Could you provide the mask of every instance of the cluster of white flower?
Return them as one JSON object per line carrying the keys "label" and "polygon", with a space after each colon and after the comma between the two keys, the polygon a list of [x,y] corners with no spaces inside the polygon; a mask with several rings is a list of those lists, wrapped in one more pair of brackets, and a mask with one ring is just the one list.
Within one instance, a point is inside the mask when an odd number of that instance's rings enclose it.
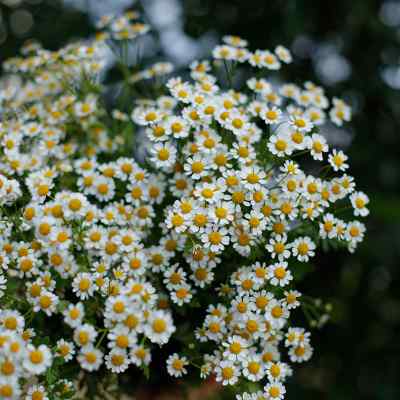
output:
{"label": "cluster of white flower", "polygon": [[[65,381],[49,381],[48,370],[62,369],[65,363],[75,363],[80,369],[93,373],[103,367],[111,373],[122,373],[132,365],[146,369],[151,361],[152,351],[169,343],[174,336],[182,338],[182,347],[165,361],[169,375],[179,377],[198,367],[202,379],[213,373],[222,385],[238,385],[242,382],[264,382],[263,392],[239,395],[239,399],[282,399],[285,393],[284,382],[293,372],[287,361],[302,362],[311,358],[310,332],[291,325],[290,312],[300,306],[312,307],[294,287],[297,266],[312,259],[322,241],[335,241],[353,251],[363,238],[365,226],[357,220],[347,222],[337,216],[344,209],[351,208],[355,217],[368,215],[368,196],[356,190],[353,178],[347,174],[347,157],[342,151],[330,150],[322,131],[329,118],[337,126],[351,119],[351,108],[338,98],[330,102],[321,88],[307,81],[303,88],[294,84],[274,84],[266,78],[249,78],[243,92],[220,88],[207,60],[191,64],[191,83],[178,78],[170,79],[160,97],[137,102],[129,120],[126,113],[114,109],[110,116],[102,103],[97,75],[104,64],[100,54],[105,39],[128,40],[146,32],[148,27],[136,21],[134,12],[119,18],[104,17],[100,26],[108,28],[92,46],[73,44],[53,53],[32,45],[25,49],[27,57],[6,61],[5,68],[11,74],[0,92],[0,112],[7,116],[0,125],[0,233],[0,399],[17,399],[24,393],[27,399],[47,399],[47,393],[58,393],[59,398],[68,398],[72,385]],[[237,62],[274,71],[292,60],[290,52],[281,45],[271,51],[249,51],[245,40],[229,35],[214,51],[215,58],[224,62],[229,79]],[[143,163],[134,159],[118,134],[126,128],[144,131],[149,141],[148,153]],[[128,84],[170,72],[170,64],[160,63],[132,76]],[[30,377],[36,377],[38,384],[21,386]],[[319,171],[314,164],[325,159],[326,163]],[[191,310],[200,308],[199,315],[192,317]],[[185,324],[178,318],[186,313]]]}
{"label": "cluster of white flower", "polygon": [[[25,321],[23,317],[18,311],[1,309],[0,314],[0,324],[2,328],[0,334],[0,399],[21,399],[21,390],[17,380],[24,376],[34,376],[42,374],[51,366],[53,358],[51,351],[48,346],[41,344],[36,346],[32,344],[33,331],[29,329],[24,330],[25,325]],[[29,388],[27,399],[47,399],[44,386],[34,385]],[[68,391],[68,386],[62,385],[61,390]]]}
{"label": "cluster of white flower", "polygon": [[[273,85],[265,79],[250,78],[247,82],[250,93],[222,90],[217,84],[215,76],[210,74],[210,64],[205,61],[192,64],[192,83],[173,78],[167,84],[172,97],[167,107],[159,107],[160,101],[135,108],[132,120],[146,127],[147,138],[153,143],[149,151],[154,167],[168,175],[172,186],[169,191],[177,199],[167,208],[163,230],[184,238],[190,249],[183,254],[191,270],[191,275],[178,263],[167,267],[165,283],[173,302],[180,305],[191,300],[195,293],[194,286],[202,288],[213,283],[217,270],[232,271],[224,276],[225,283],[221,289],[224,299],[222,303],[209,307],[203,326],[197,330],[196,337],[199,342],[214,341],[218,346],[214,353],[204,355],[203,376],[212,371],[223,384],[236,384],[241,376],[251,381],[270,380],[265,390],[268,398],[281,398],[285,391],[281,383],[290,374],[291,368],[280,360],[279,344],[284,341],[291,362],[307,361],[312,353],[309,336],[303,329],[289,326],[290,311],[300,305],[300,292],[290,289],[293,276],[290,266],[291,258],[307,263],[315,254],[317,244],[326,239],[340,241],[352,252],[363,239],[365,226],[357,220],[346,222],[335,215],[338,203],[343,205],[348,197],[355,216],[367,216],[367,195],[356,191],[353,178],[345,173],[348,167],[346,154],[335,149],[331,151],[324,137],[319,131],[325,123],[330,102],[320,87],[308,82],[303,89],[293,84]],[[245,41],[230,37],[226,40],[239,47],[218,46],[213,53],[217,57],[241,62],[259,56],[269,61],[270,52],[247,53],[239,58],[226,55],[224,50],[244,52]],[[351,118],[350,107],[336,97],[328,114],[333,123],[340,125]],[[288,157],[309,154],[313,162],[327,160],[324,178],[305,172],[315,170],[314,164],[304,161],[305,169]],[[187,359],[174,354],[167,362],[170,375],[180,376],[186,372]],[[276,51],[275,63],[290,61],[290,53],[280,46]],[[247,266],[246,258],[260,260]],[[264,67],[272,69],[268,62]]]}
{"label": "cluster of white flower", "polygon": [[97,24],[97,28],[104,31],[98,33],[98,39],[103,40],[110,39],[120,41],[132,40],[148,32],[150,28],[150,26],[139,21],[140,14],[135,11],[129,11],[118,17],[111,15],[104,15]]}

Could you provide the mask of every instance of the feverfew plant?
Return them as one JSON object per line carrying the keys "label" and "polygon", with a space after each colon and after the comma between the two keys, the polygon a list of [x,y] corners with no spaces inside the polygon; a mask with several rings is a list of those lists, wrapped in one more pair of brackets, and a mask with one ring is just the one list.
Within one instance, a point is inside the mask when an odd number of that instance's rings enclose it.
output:
{"label": "feverfew plant", "polygon": [[[330,148],[323,134],[327,123],[341,125],[351,120],[351,108],[340,98],[329,99],[322,88],[310,82],[299,84],[280,82],[278,70],[293,60],[289,51],[281,45],[274,49],[249,51],[246,40],[229,35],[213,52],[214,61],[196,61],[190,65],[190,80],[175,76],[163,84],[163,77],[173,71],[170,63],[157,63],[141,71],[126,64],[127,47],[150,28],[137,21],[138,14],[131,12],[119,17],[104,17],[99,24],[103,31],[92,44],[75,43],[52,53],[33,43],[23,49],[23,57],[7,60],[1,92],[0,215],[0,399],[51,399],[88,398],[96,393],[106,396],[108,382],[139,367],[146,376],[159,373],[151,367],[152,355],[162,346],[170,352],[162,365],[171,377],[182,378],[189,374],[204,379],[212,374],[221,385],[232,385],[239,399],[284,399],[286,381],[292,374],[292,365],[309,360],[313,352],[310,331],[293,325],[292,312],[303,313],[313,328],[324,324],[329,316],[329,306],[300,293],[295,287],[322,245],[344,246],[352,253],[364,237],[365,225],[357,219],[368,215],[368,197],[358,189],[348,171],[348,157],[340,150]],[[125,102],[110,110],[104,100],[104,50],[108,45],[121,60]],[[145,157],[136,157],[131,141],[147,143]],[[239,91],[236,70],[249,76]],[[342,210],[352,210],[353,218],[342,220]],[[86,380],[94,376],[100,377],[94,389]],[[258,391],[251,393],[245,390],[256,383]]]}

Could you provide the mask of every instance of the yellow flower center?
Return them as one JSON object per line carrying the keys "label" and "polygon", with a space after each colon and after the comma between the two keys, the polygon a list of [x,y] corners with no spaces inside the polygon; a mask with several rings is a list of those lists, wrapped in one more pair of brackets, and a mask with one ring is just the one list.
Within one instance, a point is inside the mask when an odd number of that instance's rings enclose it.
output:
{"label": "yellow flower center", "polygon": [[145,119],[147,122],[151,122],[156,120],[157,118],[157,114],[154,112],[148,112],[145,117]]}
{"label": "yellow flower center", "polygon": [[356,207],[361,209],[362,208],[365,206],[365,201],[361,198],[357,198],[355,201],[355,203]]}
{"label": "yellow flower center", "polygon": [[255,375],[259,372],[261,367],[259,363],[254,361],[253,361],[248,364],[248,369],[250,373]]}
{"label": "yellow flower center", "polygon": [[234,342],[230,345],[229,349],[231,353],[235,354],[239,354],[241,352],[242,348],[241,344],[238,342]]}
{"label": "yellow flower center", "polygon": [[31,352],[29,356],[30,361],[34,364],[39,364],[43,362],[44,356],[43,358],[43,353],[39,350],[35,350]]}
{"label": "yellow flower center", "polygon": [[174,359],[173,363],[172,361],[172,366],[174,369],[179,371],[183,369],[184,365],[183,361],[179,359]]}
{"label": "yellow flower center", "polygon": [[215,216],[216,214],[217,218],[222,219],[226,217],[228,213],[228,212],[225,208],[221,207],[217,207],[215,210]]}
{"label": "yellow flower center", "polygon": [[14,365],[11,361],[7,360],[6,360],[2,363],[1,368],[1,372],[2,374],[7,376],[12,375],[15,371],[15,367]]}
{"label": "yellow flower center", "polygon": [[69,207],[72,211],[76,211],[80,210],[82,206],[82,202],[78,199],[71,199],[69,202]]}
{"label": "yellow flower center", "polygon": [[99,194],[104,195],[105,195],[109,192],[109,188],[108,184],[104,183],[97,185],[97,190]]}
{"label": "yellow flower center", "polygon": [[178,299],[184,299],[188,294],[188,290],[185,288],[181,288],[176,291],[176,295]]}
{"label": "yellow flower center", "polygon": [[45,309],[49,308],[52,304],[52,301],[50,297],[46,295],[44,295],[40,297],[39,301],[41,308]]}
{"label": "yellow flower center", "polygon": [[208,238],[211,244],[216,245],[221,243],[222,239],[222,237],[220,233],[218,232],[211,232],[208,234]]}
{"label": "yellow flower center", "polygon": [[279,242],[278,242],[274,244],[274,249],[275,253],[280,254],[284,252],[285,248],[284,244]]}
{"label": "yellow flower center", "polygon": [[113,306],[113,310],[115,313],[120,314],[124,312],[125,310],[125,303],[121,301],[116,301]]}
{"label": "yellow flower center", "polygon": [[275,143],[275,148],[279,151],[285,151],[287,147],[287,145],[286,141],[282,140],[283,139],[278,139]]}
{"label": "yellow flower center", "polygon": [[303,242],[299,244],[297,248],[300,255],[305,255],[307,254],[309,250],[309,245],[308,247],[307,243]]}
{"label": "yellow flower center", "polygon": [[294,122],[295,125],[299,128],[304,128],[306,126],[306,122],[302,119],[296,119]]}
{"label": "yellow flower center", "polygon": [[87,278],[82,278],[79,283],[79,290],[83,292],[87,292],[91,285],[91,281]]}
{"label": "yellow flower center", "polygon": [[158,159],[161,161],[165,161],[169,159],[170,153],[168,149],[164,148],[163,148],[158,151]]}
{"label": "yellow flower center", "polygon": [[167,326],[166,322],[162,319],[158,318],[154,320],[152,324],[153,331],[159,334],[163,333],[166,330]]}
{"label": "yellow flower center", "polygon": [[96,353],[92,352],[87,352],[85,355],[85,357],[86,361],[90,364],[94,364],[97,360],[97,358]]}
{"label": "yellow flower center", "polygon": [[221,372],[222,376],[225,380],[227,380],[231,379],[234,375],[234,369],[231,367],[224,367]]}
{"label": "yellow flower center", "polygon": [[275,364],[273,364],[270,369],[270,371],[271,375],[275,378],[279,377],[280,373],[281,373],[279,365]]}
{"label": "yellow flower center", "polygon": [[263,310],[268,304],[268,299],[264,296],[260,296],[256,298],[256,304],[257,308]]}
{"label": "yellow flower center", "polygon": [[246,328],[248,332],[253,333],[257,331],[258,329],[258,325],[257,321],[253,320],[248,320],[246,324]]}
{"label": "yellow flower center", "polygon": [[213,197],[214,193],[214,191],[213,190],[209,188],[204,188],[206,189],[203,189],[201,193],[204,198],[209,199]]}
{"label": "yellow flower center", "polygon": [[193,161],[191,168],[192,168],[192,172],[198,174],[196,173],[201,173],[204,169],[204,165],[203,163],[199,161],[195,161],[194,163]]}
{"label": "yellow flower center", "polygon": [[206,215],[202,214],[196,214],[193,219],[194,224],[197,226],[201,227],[205,225],[206,224],[208,219]]}
{"label": "yellow flower center", "polygon": [[240,129],[242,128],[244,124],[243,120],[239,119],[240,118],[236,118],[232,120],[232,124],[236,129]]}
{"label": "yellow flower center", "polygon": [[46,223],[41,223],[39,226],[39,231],[42,236],[46,236],[50,233],[51,229],[51,228],[50,224]]}
{"label": "yellow flower center", "polygon": [[0,395],[4,397],[5,398],[11,398],[13,394],[13,390],[11,385],[7,384],[3,384],[5,385],[0,385]]}
{"label": "yellow flower center", "polygon": [[48,185],[42,184],[43,185],[39,185],[37,189],[37,192],[39,196],[45,196],[49,193],[49,189]]}
{"label": "yellow flower center", "polygon": [[274,270],[274,274],[277,279],[283,279],[286,275],[286,270],[282,267],[278,267]]}
{"label": "yellow flower center", "polygon": [[296,347],[295,352],[295,354],[299,357],[303,356],[305,353],[305,348],[301,346],[297,346],[299,347]]}
{"label": "yellow flower center", "polygon": [[116,343],[119,348],[124,348],[124,349],[128,347],[129,345],[129,340],[127,336],[121,336],[123,335],[116,337]]}
{"label": "yellow flower center", "polygon": [[177,214],[174,214],[171,219],[171,222],[174,227],[178,227],[184,224],[184,219],[181,215]]}
{"label": "yellow flower center", "polygon": [[214,333],[219,333],[220,331],[220,324],[216,322],[212,322],[211,324],[210,322],[209,328],[210,332],[216,334]]}
{"label": "yellow flower center", "polygon": [[42,392],[40,391],[34,391],[31,395],[32,400],[43,400],[44,396]]}
{"label": "yellow flower center", "polygon": [[245,279],[244,281],[243,279],[242,285],[241,285],[243,289],[247,291],[251,290],[254,284],[252,280],[250,279]]}
{"label": "yellow flower center", "polygon": [[80,331],[78,335],[78,339],[81,345],[84,345],[88,343],[89,341],[89,334],[87,332],[83,331]]}
{"label": "yellow flower center", "polygon": [[294,131],[296,132],[292,133],[291,137],[294,143],[299,144],[303,142],[304,136],[301,132],[297,131]]}
{"label": "yellow flower center", "polygon": [[15,330],[17,327],[17,319],[14,317],[7,317],[4,321],[4,326],[9,330]]}
{"label": "yellow flower center", "polygon": [[179,122],[176,122],[172,124],[171,127],[172,132],[176,133],[180,133],[183,129],[182,123],[181,125]]}
{"label": "yellow flower center", "polygon": [[273,398],[278,398],[280,395],[280,391],[278,387],[274,386],[270,387],[269,391],[269,395]]}
{"label": "yellow flower center", "polygon": [[255,184],[259,182],[260,181],[260,177],[255,173],[251,173],[247,175],[246,180],[251,184]]}
{"label": "yellow flower center", "polygon": [[283,310],[280,306],[276,305],[278,306],[273,307],[271,311],[271,315],[275,318],[280,318],[283,314]]}

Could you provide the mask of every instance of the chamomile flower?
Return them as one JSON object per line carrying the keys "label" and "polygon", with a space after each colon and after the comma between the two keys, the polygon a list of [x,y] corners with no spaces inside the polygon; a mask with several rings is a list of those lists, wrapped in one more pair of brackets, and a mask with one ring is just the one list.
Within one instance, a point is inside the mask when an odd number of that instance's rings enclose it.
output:
{"label": "chamomile flower", "polygon": [[270,91],[271,89],[271,84],[267,81],[264,79],[260,79],[252,78],[247,81],[247,86],[252,90],[257,93],[261,93]]}
{"label": "chamomile flower", "polygon": [[272,286],[286,286],[293,278],[291,272],[287,268],[289,263],[285,262],[280,262],[278,263],[272,264],[272,265],[268,267],[268,277]]}
{"label": "chamomile flower", "polygon": [[186,357],[180,357],[177,353],[173,353],[175,354],[170,355],[167,360],[167,370],[169,374],[170,375],[174,377],[182,377],[183,375],[187,374],[187,370],[186,367],[188,365],[188,361]]}
{"label": "chamomile flower", "polygon": [[319,234],[322,239],[327,239],[327,238],[331,239],[335,237],[336,235],[335,225],[336,223],[336,219],[333,214],[329,213],[328,213],[323,216],[322,221],[319,225],[320,229],[319,230]]}
{"label": "chamomile flower", "polygon": [[156,343],[160,345],[167,343],[172,333],[174,333],[176,328],[175,327],[171,316],[169,313],[159,310],[151,313],[145,326],[144,329],[146,335],[150,340],[151,342]]}
{"label": "chamomile flower", "polygon": [[105,357],[105,364],[108,370],[109,369],[111,372],[116,373],[120,373],[125,371],[129,366],[130,361],[127,353],[126,350],[121,349],[117,348],[113,348]]}
{"label": "chamomile flower", "polygon": [[40,295],[36,298],[33,309],[35,312],[42,311],[48,316],[50,316],[54,313],[56,312],[56,308],[59,301],[59,299],[56,295],[51,292],[47,291],[41,291]]}
{"label": "chamomile flower", "polygon": [[271,326],[276,329],[281,329],[286,323],[289,316],[289,312],[285,304],[273,298],[269,303],[267,307],[267,311],[265,315],[266,319],[270,322]]}
{"label": "chamomile flower", "polygon": [[213,221],[219,225],[224,225],[228,224],[233,221],[234,217],[234,207],[232,202],[226,201],[221,201],[221,200],[217,202],[213,205],[214,206],[209,208],[209,216]]}
{"label": "chamomile flower", "polygon": [[264,387],[264,391],[268,397],[267,398],[272,400],[277,399],[277,400],[281,400],[283,399],[286,392],[286,390],[282,383],[278,381],[273,380],[273,381],[269,383]]}
{"label": "chamomile flower", "polygon": [[126,325],[117,324],[108,334],[108,340],[109,338],[108,347],[112,349],[117,348],[122,350],[126,350],[136,344],[137,339],[135,331],[131,331]]}
{"label": "chamomile flower", "polygon": [[83,324],[75,328],[73,335],[74,340],[76,344],[82,347],[83,347],[94,342],[98,334],[96,330],[92,325],[88,324]]}
{"label": "chamomile flower", "polygon": [[157,109],[153,108],[148,108],[140,110],[141,112],[136,115],[132,115],[132,116],[137,124],[144,125],[144,126],[156,124],[161,120],[162,116],[162,115]]}
{"label": "chamomile flower", "polygon": [[289,290],[291,291],[286,291],[284,292],[285,296],[286,296],[284,302],[285,300],[286,305],[289,310],[296,308],[301,305],[299,300],[297,300],[301,297],[301,293],[295,290]]}
{"label": "chamomile flower", "polygon": [[78,362],[83,369],[90,372],[98,370],[103,362],[103,352],[90,343],[81,348],[79,353],[77,357]]}
{"label": "chamomile flower", "polygon": [[305,117],[301,116],[291,116],[289,120],[289,124],[296,130],[303,132],[309,132],[313,129],[313,125],[310,120]]}
{"label": "chamomile flower", "polygon": [[77,274],[72,283],[73,292],[74,292],[77,297],[81,300],[83,300],[87,299],[93,295],[96,288],[93,282],[92,275],[88,273],[81,273]]}
{"label": "chamomile flower", "polygon": [[52,363],[52,355],[49,349],[46,345],[40,345],[36,347],[32,345],[28,345],[27,349],[26,356],[23,362],[23,366],[25,370],[34,375],[39,375],[46,371],[50,367]]}
{"label": "chamomile flower", "polygon": [[338,151],[335,149],[333,149],[332,153],[329,155],[328,160],[329,163],[332,167],[334,171],[345,171],[349,166],[346,162],[348,158],[342,151]]}
{"label": "chamomile flower", "polygon": [[352,221],[347,224],[347,226],[345,236],[347,240],[351,243],[358,243],[362,241],[366,229],[364,224],[358,221]]}
{"label": "chamomile flower", "polygon": [[261,53],[262,61],[262,66],[267,68],[268,69],[272,70],[276,70],[280,69],[281,65],[281,64],[278,58],[274,54],[269,51],[264,51]]}
{"label": "chamomile flower", "polygon": [[14,332],[20,332],[24,329],[25,323],[25,321],[18,311],[7,309],[2,309],[4,310],[0,310],[0,324],[5,331]]}
{"label": "chamomile flower", "polygon": [[311,357],[313,352],[313,348],[311,346],[308,342],[301,342],[303,343],[294,346],[290,348],[289,353],[290,360],[293,362],[299,362],[297,363],[308,361]]}
{"label": "chamomile flower", "polygon": [[105,315],[107,319],[115,321],[121,321],[125,319],[130,307],[130,300],[127,296],[123,295],[117,295],[119,296],[114,296],[107,299],[106,304],[105,311]]}
{"label": "chamomile flower", "polygon": [[269,242],[266,246],[267,251],[270,253],[272,258],[276,258],[280,261],[282,261],[290,257],[290,246],[287,242],[287,236],[284,234],[278,234],[270,238]]}
{"label": "chamomile flower", "polygon": [[271,153],[279,157],[282,157],[291,155],[293,151],[293,147],[291,144],[289,137],[285,134],[276,134],[272,135],[271,134],[268,144],[268,148]]}
{"label": "chamomile flower", "polygon": [[27,394],[25,398],[25,400],[49,400],[47,393],[44,386],[40,385],[33,385],[28,389]]}
{"label": "chamomile flower", "polygon": [[222,251],[226,245],[228,245],[230,240],[227,229],[223,227],[219,227],[215,225],[213,226],[211,225],[206,228],[205,232],[201,235],[201,239],[204,245],[207,250],[209,248],[212,252],[217,253]]}
{"label": "chamomile flower", "polygon": [[60,356],[67,362],[73,359],[75,352],[74,344],[63,339],[61,339],[57,342],[56,346],[57,350],[57,354]]}
{"label": "chamomile flower", "polygon": [[351,108],[343,101],[339,99],[335,98],[333,100],[333,106],[329,113],[330,118],[332,122],[338,126],[342,126],[344,122],[350,121],[351,119]]}
{"label": "chamomile flower", "polygon": [[166,170],[170,169],[174,164],[176,160],[176,156],[177,152],[176,148],[172,145],[168,143],[156,143],[151,150],[152,157],[151,159],[155,166],[162,168]]}
{"label": "chamomile flower", "polygon": [[221,384],[225,386],[228,385],[233,385],[238,381],[240,372],[236,364],[231,361],[221,361],[215,368],[216,380],[217,382],[221,382]]}
{"label": "chamomile flower", "polygon": [[274,51],[277,56],[278,56],[279,60],[287,64],[291,63],[292,61],[292,56],[289,50],[283,46],[281,45],[280,45],[276,47]]}
{"label": "chamomile flower", "polygon": [[206,336],[211,340],[218,341],[223,338],[224,334],[227,330],[225,322],[221,319],[221,317],[213,315],[208,315],[205,320],[204,324],[206,331]]}
{"label": "chamomile flower", "polygon": [[222,344],[225,348],[223,355],[224,359],[226,359],[234,362],[237,361],[244,361],[248,354],[249,343],[245,339],[240,336],[234,335],[235,336],[229,337],[227,341]]}
{"label": "chamomile flower", "polygon": [[190,276],[195,286],[197,286],[201,288],[203,288],[208,285],[213,281],[214,277],[214,273],[210,267],[198,265],[199,266],[193,266],[192,268],[193,272]]}
{"label": "chamomile flower", "polygon": [[276,124],[277,124],[281,121],[282,111],[278,108],[275,106],[271,106],[273,107],[269,107],[262,109],[259,113],[260,117],[262,118],[267,125]]}
{"label": "chamomile flower", "polygon": [[76,328],[81,325],[81,323],[84,317],[84,308],[83,303],[78,303],[76,304],[69,304],[67,308],[63,311],[64,317],[64,322],[73,328]]}
{"label": "chamomile flower", "polygon": [[145,347],[141,345],[135,344],[130,351],[130,355],[132,363],[137,366],[140,367],[149,364],[151,360],[151,356],[150,349]]}
{"label": "chamomile flower", "polygon": [[198,180],[200,179],[207,174],[207,169],[208,171],[209,166],[205,159],[199,155],[197,154],[192,157],[187,159],[184,165],[184,170],[187,175],[191,177],[191,179]]}
{"label": "chamomile flower", "polygon": [[302,262],[306,262],[315,255],[315,251],[316,247],[315,243],[308,237],[299,237],[293,242],[292,242],[291,246],[292,252],[294,257],[297,257],[298,260]]}
{"label": "chamomile flower", "polygon": [[212,54],[215,59],[230,60],[234,59],[235,52],[235,48],[231,46],[225,45],[219,45],[221,46],[216,46],[213,50]]}
{"label": "chamomile flower", "polygon": [[265,375],[265,369],[262,360],[261,356],[257,354],[251,354],[243,360],[242,365],[242,373],[244,377],[251,381],[256,382],[261,380]]}
{"label": "chamomile flower", "polygon": [[368,215],[369,211],[367,207],[366,207],[369,202],[369,198],[368,197],[365,193],[361,192],[356,192],[351,194],[350,199],[352,205],[354,210],[354,215],[356,216],[360,216],[364,217]]}

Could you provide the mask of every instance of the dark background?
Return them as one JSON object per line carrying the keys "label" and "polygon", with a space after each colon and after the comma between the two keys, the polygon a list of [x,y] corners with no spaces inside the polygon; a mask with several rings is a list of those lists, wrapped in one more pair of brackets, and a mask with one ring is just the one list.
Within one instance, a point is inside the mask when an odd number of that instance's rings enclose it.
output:
{"label": "dark background", "polygon": [[[342,144],[351,159],[351,173],[355,176],[359,189],[369,194],[371,201],[371,214],[367,221],[367,237],[356,253],[350,256],[344,253],[325,254],[318,257],[316,270],[306,278],[302,288],[308,294],[330,300],[334,306],[333,322],[314,334],[315,355],[307,365],[297,368],[288,388],[288,399],[329,399],[396,400],[400,398],[400,286],[399,282],[400,238],[400,77],[395,74],[399,66],[400,44],[400,3],[369,0],[338,0],[334,1],[292,0],[194,0],[180,1],[164,0],[164,13],[176,12],[186,39],[200,39],[203,46],[200,52],[207,50],[218,37],[224,34],[237,34],[249,40],[252,48],[272,48],[281,43],[295,51],[297,61],[285,70],[286,77],[298,83],[308,79],[327,86],[329,95],[344,94],[356,109],[351,132],[338,132],[338,145]],[[28,38],[37,38],[46,48],[55,49],[75,38],[88,36],[94,32],[93,11],[107,3],[118,5],[119,0],[84,0],[82,9],[74,9],[56,1],[32,1],[0,0],[0,61],[16,54],[20,45]],[[172,50],[176,43],[163,40],[164,30],[171,29],[161,23],[158,27],[159,42],[164,44],[152,53],[151,57],[165,57],[175,62]],[[142,0],[146,15],[151,20],[155,0]],[[321,61],[336,60],[324,68]]]}

